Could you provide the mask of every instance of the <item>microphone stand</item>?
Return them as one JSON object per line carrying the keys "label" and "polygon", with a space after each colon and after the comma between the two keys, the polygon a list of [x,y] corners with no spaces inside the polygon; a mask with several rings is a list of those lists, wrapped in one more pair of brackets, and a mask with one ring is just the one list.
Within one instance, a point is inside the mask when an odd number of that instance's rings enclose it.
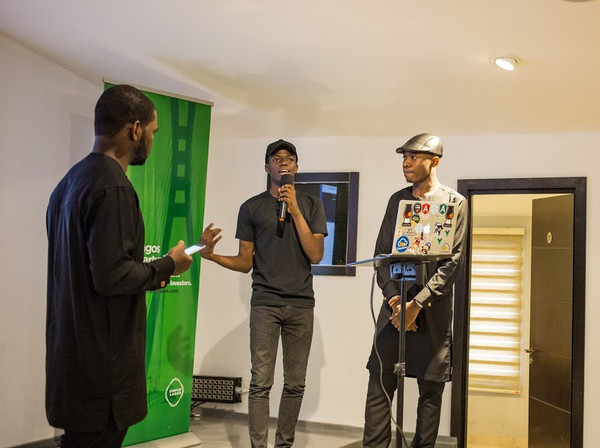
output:
{"label": "microphone stand", "polygon": [[396,281],[400,283],[401,298],[400,302],[401,312],[399,334],[398,357],[398,361],[394,366],[394,372],[397,376],[396,401],[396,448],[402,448],[402,442],[404,435],[402,430],[403,426],[404,383],[404,378],[406,374],[406,356],[405,352],[406,330],[405,318],[406,312],[406,299],[407,287],[406,282],[412,281],[416,281],[416,269],[415,267],[416,259],[408,259],[405,261],[398,261],[390,262],[390,273],[392,280]]}
{"label": "microphone stand", "polygon": [[406,370],[406,358],[405,354],[406,336],[405,316],[406,312],[406,299],[407,287],[406,282],[411,281],[416,281],[416,266],[419,265],[452,257],[449,255],[413,255],[400,256],[387,254],[346,264],[349,266],[353,266],[369,262],[373,262],[375,268],[389,266],[391,279],[400,283],[401,299],[400,304],[402,313],[400,321],[399,338],[398,361],[394,366],[394,372],[397,376],[397,381],[396,398],[397,402],[396,413],[396,448],[402,448],[402,441],[404,440],[403,427],[404,381]]}

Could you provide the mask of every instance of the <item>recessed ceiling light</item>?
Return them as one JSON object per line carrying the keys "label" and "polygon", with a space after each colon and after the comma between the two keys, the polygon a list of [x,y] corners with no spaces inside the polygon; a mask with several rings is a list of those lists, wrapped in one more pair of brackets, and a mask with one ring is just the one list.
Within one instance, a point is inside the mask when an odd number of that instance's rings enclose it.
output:
{"label": "recessed ceiling light", "polygon": [[494,63],[499,67],[505,70],[509,71],[513,71],[519,61],[518,57],[512,56],[502,56],[504,57],[499,57],[494,59]]}

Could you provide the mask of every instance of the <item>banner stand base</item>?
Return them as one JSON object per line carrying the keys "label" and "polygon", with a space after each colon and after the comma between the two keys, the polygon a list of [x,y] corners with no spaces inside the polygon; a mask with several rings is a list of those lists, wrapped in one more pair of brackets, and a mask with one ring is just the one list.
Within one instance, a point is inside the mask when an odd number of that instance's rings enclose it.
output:
{"label": "banner stand base", "polygon": [[191,432],[181,434],[133,445],[128,446],[132,448],[182,448],[201,447],[201,440],[192,432]]}

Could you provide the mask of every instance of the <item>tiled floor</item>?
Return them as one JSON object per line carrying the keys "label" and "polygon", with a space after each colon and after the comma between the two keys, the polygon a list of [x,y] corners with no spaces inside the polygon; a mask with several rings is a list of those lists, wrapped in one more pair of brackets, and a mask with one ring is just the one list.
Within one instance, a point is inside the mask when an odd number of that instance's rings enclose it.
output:
{"label": "tiled floor", "polygon": [[[250,447],[247,422],[247,415],[224,410],[204,409],[195,408],[199,415],[191,419],[190,429],[201,441],[200,448],[246,448]],[[362,448],[362,428],[338,425],[331,425],[300,421],[297,425],[294,448]],[[436,444],[436,448],[455,448],[456,444],[453,439],[440,436]],[[269,442],[273,444],[275,435],[275,420],[272,418],[269,433]],[[394,439],[389,447],[395,448],[396,444]],[[407,435],[409,442],[411,435]]]}
{"label": "tiled floor", "polygon": [[[250,448],[248,432],[247,415],[225,410],[195,408],[194,413],[190,421],[190,433],[181,434],[172,438],[160,439],[130,446],[134,448],[180,448],[184,446],[198,448]],[[301,421],[297,424],[294,448],[362,448],[362,428],[339,425],[333,425]],[[52,440],[46,440],[21,446],[21,448],[54,448],[59,446],[59,436]],[[456,444],[452,438],[439,436],[435,448],[456,448]],[[272,418],[269,433],[270,448],[273,446],[276,420]],[[390,448],[397,448],[395,440],[391,441]],[[411,434],[406,434],[410,443]],[[491,448],[488,444],[485,448]],[[474,445],[468,448],[476,448]]]}
{"label": "tiled floor", "polygon": [[[227,411],[207,409],[196,409],[199,415],[191,419],[190,430],[201,439],[201,448],[246,448],[250,446],[246,415]],[[295,448],[352,448],[361,446],[362,428],[333,425],[327,425],[305,422],[297,422]],[[269,432],[269,442],[273,444],[275,435],[275,420],[272,419]]]}

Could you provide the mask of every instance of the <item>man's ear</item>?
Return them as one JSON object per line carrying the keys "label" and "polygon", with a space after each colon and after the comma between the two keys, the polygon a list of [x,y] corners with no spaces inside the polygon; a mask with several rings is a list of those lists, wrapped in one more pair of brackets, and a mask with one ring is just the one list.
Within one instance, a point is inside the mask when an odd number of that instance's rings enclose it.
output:
{"label": "man's ear", "polygon": [[136,121],[132,123],[130,131],[130,138],[135,141],[136,141],[140,140],[143,132],[143,128],[140,121],[136,119]]}
{"label": "man's ear", "polygon": [[265,164],[265,172],[268,174],[270,174],[270,170],[268,164]]}
{"label": "man's ear", "polygon": [[440,159],[440,157],[436,156],[432,159],[432,166],[434,167],[438,166]]}

